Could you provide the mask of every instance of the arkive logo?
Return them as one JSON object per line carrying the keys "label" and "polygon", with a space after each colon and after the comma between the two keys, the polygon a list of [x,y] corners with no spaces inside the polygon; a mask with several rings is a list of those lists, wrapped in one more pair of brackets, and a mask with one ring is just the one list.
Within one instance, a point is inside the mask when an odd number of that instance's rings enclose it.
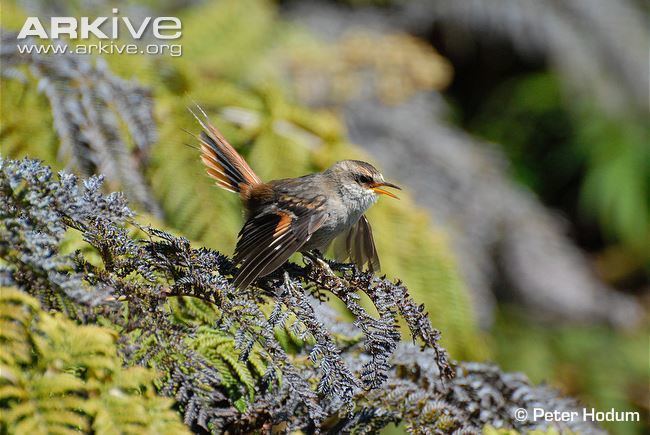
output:
{"label": "arkive logo", "polygon": [[[49,34],[39,17],[28,17],[22,27],[17,37],[18,41],[32,36],[44,39],[58,39],[62,36],[67,36],[71,39],[88,39],[92,36],[102,40],[110,39],[115,40],[124,36],[129,36],[135,40],[139,40],[150,29],[154,38],[164,40],[171,40],[180,38],[182,34],[181,29],[182,25],[180,19],[176,17],[145,17],[140,24],[132,22],[129,17],[121,16],[109,16],[91,18],[87,17],[50,17]],[[118,9],[114,8],[111,13],[118,14]]]}

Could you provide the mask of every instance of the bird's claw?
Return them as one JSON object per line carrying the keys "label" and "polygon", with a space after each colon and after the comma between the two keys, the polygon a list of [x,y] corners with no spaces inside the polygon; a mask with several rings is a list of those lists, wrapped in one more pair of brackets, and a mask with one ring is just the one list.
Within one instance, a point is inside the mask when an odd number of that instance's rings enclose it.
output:
{"label": "bird's claw", "polygon": [[317,258],[316,261],[319,266],[329,275],[334,275],[334,273],[330,266],[329,265],[325,260],[321,258]]}
{"label": "bird's claw", "polygon": [[332,276],[335,275],[332,269],[319,251],[316,250],[312,251],[303,253],[304,259],[311,264],[313,268],[315,266],[321,269],[327,274]]}

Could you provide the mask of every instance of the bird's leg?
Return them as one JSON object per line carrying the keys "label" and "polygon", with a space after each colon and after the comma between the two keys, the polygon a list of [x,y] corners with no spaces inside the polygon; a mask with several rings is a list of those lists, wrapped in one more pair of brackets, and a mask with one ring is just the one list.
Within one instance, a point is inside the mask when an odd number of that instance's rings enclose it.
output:
{"label": "bird's leg", "polygon": [[[302,252],[304,261],[306,265],[307,265],[315,271],[317,267],[323,273],[328,276],[328,279],[333,279],[331,278],[336,277],[327,264],[322,258],[322,254],[317,249],[312,251],[308,251]],[[312,296],[316,297],[321,302],[329,300],[325,292],[318,286],[314,286],[311,290]]]}
{"label": "bird's leg", "polygon": [[308,252],[303,252],[303,257],[309,260],[313,265],[317,265],[326,272],[329,276],[335,276],[335,275],[328,263],[325,260],[322,253],[316,249]]}
{"label": "bird's leg", "polygon": [[304,260],[308,260],[308,263],[312,263],[312,264],[316,263],[317,259],[318,251],[314,250],[312,251],[305,251],[301,252]]}
{"label": "bird's leg", "polygon": [[326,262],[319,251],[315,250],[308,253],[303,253],[313,269],[318,275],[317,281],[331,292],[337,294],[335,289],[344,290],[349,288],[349,283],[344,278],[337,276],[330,266],[327,261]]}

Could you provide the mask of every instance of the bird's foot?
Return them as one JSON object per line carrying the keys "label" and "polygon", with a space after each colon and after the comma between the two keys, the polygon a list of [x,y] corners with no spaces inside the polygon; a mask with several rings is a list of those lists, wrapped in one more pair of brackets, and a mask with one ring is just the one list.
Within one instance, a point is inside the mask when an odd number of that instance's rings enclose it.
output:
{"label": "bird's foot", "polygon": [[309,263],[311,263],[312,267],[317,267],[323,270],[327,275],[334,276],[334,272],[330,266],[324,258],[322,253],[318,250],[312,250],[314,251],[304,252],[302,257]]}
{"label": "bird's foot", "polygon": [[329,264],[322,258],[317,258],[317,262],[318,264],[328,275],[333,276],[335,275]]}
{"label": "bird's foot", "polygon": [[318,251],[306,253],[304,258],[309,265],[312,273],[316,273],[314,279],[331,292],[335,289],[344,289],[349,287],[349,283],[344,279],[336,274],[332,268],[333,265],[336,270],[340,270],[341,263],[334,263],[332,266],[327,262]]}

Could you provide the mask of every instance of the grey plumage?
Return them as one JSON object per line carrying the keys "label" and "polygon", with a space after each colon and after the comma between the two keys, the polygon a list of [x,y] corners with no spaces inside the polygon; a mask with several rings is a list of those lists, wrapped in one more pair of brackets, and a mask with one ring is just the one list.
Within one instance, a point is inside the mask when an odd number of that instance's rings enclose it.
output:
{"label": "grey plumage", "polygon": [[400,188],[386,181],[378,170],[366,162],[351,160],[337,162],[325,171],[296,178],[275,180],[265,183],[261,180],[214,126],[210,125],[205,114],[200,110],[202,117],[197,117],[204,130],[198,139],[201,143],[202,158],[208,173],[222,188],[239,194],[247,213],[247,220],[240,232],[234,258],[241,267],[234,281],[236,287],[245,288],[259,277],[271,273],[283,264],[294,252],[325,251],[336,238],[340,238],[338,254],[340,260],[351,259],[360,269],[379,270],[380,264],[370,225],[364,213],[376,201],[379,194],[396,197],[380,187]]}

